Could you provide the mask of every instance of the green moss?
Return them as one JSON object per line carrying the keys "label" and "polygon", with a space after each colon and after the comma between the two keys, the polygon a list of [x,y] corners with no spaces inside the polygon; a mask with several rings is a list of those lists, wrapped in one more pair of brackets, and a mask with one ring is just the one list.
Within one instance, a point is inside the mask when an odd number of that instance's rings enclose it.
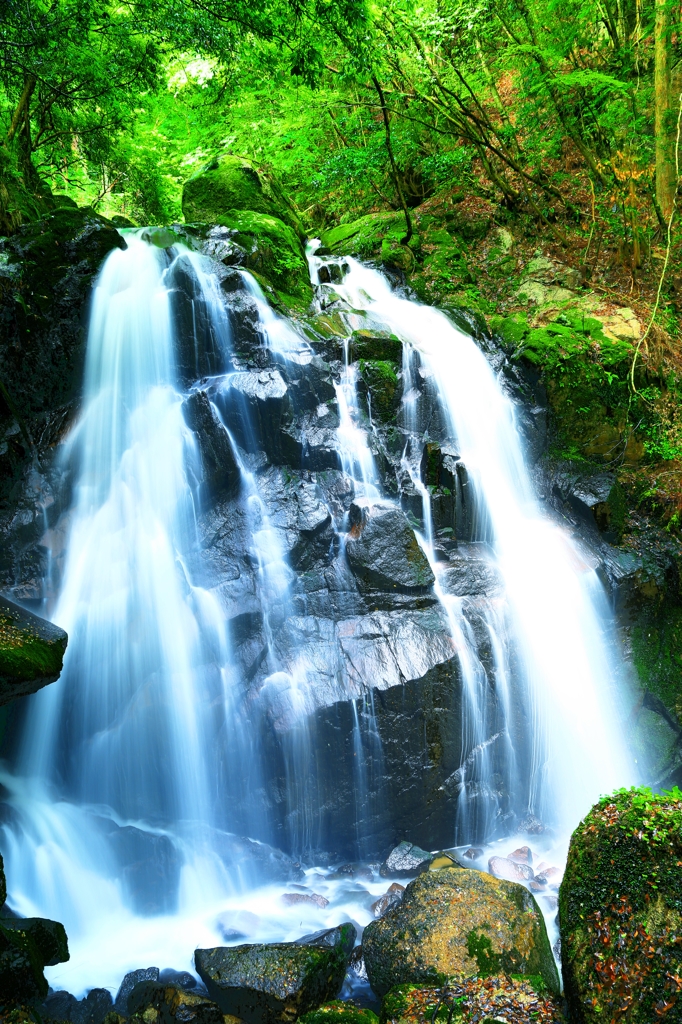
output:
{"label": "green moss", "polygon": [[625,1018],[631,1024],[648,1024],[661,1016],[660,1009],[667,1005],[670,1020],[680,1020],[680,987],[676,980],[682,969],[681,936],[682,928],[682,794],[677,790],[655,796],[649,789],[631,789],[600,800],[572,835],[565,876],[560,891],[560,916],[565,990],[573,1014],[586,1023]]}
{"label": "green moss", "polygon": [[353,332],[350,342],[350,354],[352,359],[377,360],[388,360],[397,364],[401,363],[403,346],[401,340],[394,335],[382,335],[376,332],[361,329]]}
{"label": "green moss", "polygon": [[277,180],[271,173],[243,158],[227,154],[222,154],[215,157],[184,183],[182,202],[183,214],[187,222],[223,223],[222,218],[232,210],[250,211],[275,217],[300,233],[300,222],[291,204],[284,194]]}
{"label": "green moss", "polygon": [[502,968],[502,958],[500,954],[494,953],[490,938],[482,933],[472,930],[467,937],[467,948],[469,956],[477,962],[479,977],[486,978],[499,972]]}
{"label": "green moss", "polygon": [[339,256],[350,255],[366,259],[377,258],[381,256],[383,241],[389,235],[397,240],[404,235],[404,218],[402,214],[389,212],[369,214],[349,224],[343,224],[324,232],[320,239],[322,246],[333,254]]}
{"label": "green moss", "polygon": [[29,681],[40,678],[49,677],[56,678],[61,671],[66,640],[57,638],[53,640],[44,639],[29,623],[17,623],[15,619],[4,611],[0,609],[0,678],[6,681]]}
{"label": "green moss", "polygon": [[370,1010],[359,1008],[351,1003],[334,1000],[306,1014],[298,1020],[303,1024],[378,1024],[378,1016]]}
{"label": "green moss", "polygon": [[395,416],[399,400],[399,387],[400,383],[397,374],[397,365],[389,360],[368,360],[360,359],[358,363],[359,372],[370,393],[372,414],[385,421],[389,421]]}
{"label": "green moss", "polygon": [[233,210],[224,211],[215,222],[230,228],[235,232],[234,241],[245,249],[245,266],[256,275],[267,290],[271,286],[282,304],[289,308],[307,309],[312,299],[312,291],[307,264],[301,244],[294,230],[278,218],[249,210]]}
{"label": "green moss", "polygon": [[635,626],[632,631],[633,661],[644,689],[659,698],[671,712],[682,721],[682,608],[667,601],[649,617]]}

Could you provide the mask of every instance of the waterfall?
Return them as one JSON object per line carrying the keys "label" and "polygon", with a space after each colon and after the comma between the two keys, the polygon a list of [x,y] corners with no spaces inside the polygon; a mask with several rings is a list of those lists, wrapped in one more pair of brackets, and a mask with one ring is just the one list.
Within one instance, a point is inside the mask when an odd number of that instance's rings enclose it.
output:
{"label": "waterfall", "polygon": [[[67,543],[50,558],[59,596],[50,616],[70,634],[61,680],[27,700],[25,721],[11,767],[0,772],[7,810],[0,833],[13,908],[19,913],[60,919],[68,932],[73,960],[47,971],[51,983],[80,995],[96,984],[116,990],[125,971],[150,964],[187,970],[194,948],[230,942],[294,939],[350,917],[364,926],[372,917],[367,900],[385,892],[382,878],[354,883],[272,849],[276,834],[292,855],[320,851],[321,820],[336,810],[326,785],[337,782],[315,729],[315,710],[329,710],[350,762],[356,855],[377,857],[364,826],[385,800],[379,683],[350,665],[343,647],[363,616],[345,553],[350,500],[396,506],[384,490],[370,407],[365,414],[349,335],[365,318],[403,341],[402,474],[423,507],[419,541],[437,580],[429,600],[447,654],[458,653],[453,681],[464,693],[461,764],[446,782],[458,795],[452,838],[499,835],[509,810],[498,793],[512,793],[514,822],[531,813],[568,833],[597,796],[633,778],[613,710],[619,669],[607,602],[589,556],[535,500],[511,403],[478,346],[439,313],[395,295],[381,274],[347,259],[347,277],[329,289],[346,305],[342,363],[331,373],[296,323],[274,314],[254,277],[240,270],[241,298],[256,307],[255,343],[248,360],[233,350],[229,303],[214,264],[180,246],[161,251],[134,230],[106,260],[94,289],[81,410],[59,458],[73,489],[72,507],[61,523]],[[306,458],[306,430],[328,416],[337,492],[323,491],[325,473],[295,468],[295,486],[308,488],[296,509],[313,531],[326,521],[327,589],[338,603],[325,619],[306,607],[316,576],[296,571],[285,539],[290,526],[274,492],[287,487],[287,465],[269,465],[263,428],[252,417],[260,384],[275,404],[313,363],[319,379],[328,375],[324,403],[300,387],[307,410],[300,450]],[[456,501],[463,507],[466,486],[470,536],[456,557],[478,546],[504,588],[472,605],[450,591],[420,465],[425,438],[419,434],[422,376],[427,375],[458,463]],[[204,444],[209,444],[232,488],[220,498],[219,530],[212,521]],[[295,879],[330,897],[294,911],[280,901],[284,885]],[[230,571],[216,583],[206,568],[211,546],[222,529]],[[244,622],[257,624],[244,640],[239,631]],[[522,744],[514,719],[526,722]],[[503,762],[505,778],[492,777]]]}
{"label": "waterfall", "polygon": [[[352,310],[363,310],[403,340],[408,351],[403,362],[407,372],[406,421],[414,430],[416,401],[412,385],[414,354],[431,375],[455,445],[482,510],[478,540],[491,540],[493,558],[504,582],[509,623],[519,655],[520,668],[517,692],[526,705],[531,728],[527,741],[532,756],[528,773],[514,780],[516,809],[552,822],[567,835],[599,796],[635,780],[619,720],[618,688],[624,685],[608,601],[590,556],[559,524],[540,510],[533,491],[512,404],[478,345],[437,310],[396,295],[383,275],[349,258],[344,283],[331,286]],[[423,543],[437,577],[436,590],[447,612],[460,658],[468,708],[463,727],[471,759],[487,757],[484,691],[487,687],[460,598],[448,597],[439,583],[440,567],[434,558],[428,492],[403,459],[424,500],[426,529]],[[512,713],[499,615],[490,607],[486,616],[496,661],[496,686],[504,717],[509,721]],[[461,813],[466,814],[466,761],[459,782],[462,787]],[[479,763],[478,777],[489,782],[489,769]],[[506,755],[510,774],[514,772],[514,751]],[[313,274],[322,261],[311,258]]]}

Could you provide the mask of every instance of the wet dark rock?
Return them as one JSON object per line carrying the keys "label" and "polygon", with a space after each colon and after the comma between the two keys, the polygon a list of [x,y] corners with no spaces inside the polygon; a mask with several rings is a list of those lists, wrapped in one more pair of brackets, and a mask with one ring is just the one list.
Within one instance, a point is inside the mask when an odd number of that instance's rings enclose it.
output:
{"label": "wet dark rock", "polygon": [[389,910],[400,902],[402,897],[400,892],[392,891],[388,891],[372,904],[370,908],[373,914],[374,918],[378,919],[384,915]]}
{"label": "wet dark rock", "polygon": [[353,502],[349,512],[349,524],[350,530],[347,541],[347,556],[353,572],[361,584],[367,587],[397,591],[404,593],[421,593],[429,590],[434,582],[434,577],[428,562],[404,513],[394,506],[380,503],[370,504],[361,504]]}
{"label": "wet dark rock", "polygon": [[474,861],[483,857],[485,852],[483,848],[477,847],[471,847],[465,851],[462,856],[468,860]]}
{"label": "wet dark rock", "polygon": [[234,498],[240,489],[241,475],[228,433],[216,414],[205,391],[198,391],[192,393],[183,403],[183,413],[186,423],[195,434],[201,455],[205,481],[211,494]]}
{"label": "wet dark rock", "polygon": [[460,980],[498,972],[513,975],[540,976],[551,991],[559,993],[559,980],[542,915],[533,897],[524,887],[469,869],[455,871],[426,871],[408,885],[401,903],[379,920],[369,924],[363,932],[363,951],[369,979],[375,992],[383,996],[395,985],[408,984],[442,983],[446,977]]}
{"label": "wet dark rock", "polygon": [[0,931],[0,1005],[15,1006],[45,998],[48,993],[48,985],[42,971],[45,967],[68,961],[69,957],[67,938],[63,925],[47,919],[33,918],[22,919],[4,918]]}
{"label": "wet dark rock", "polygon": [[356,933],[353,925],[345,924],[334,929],[306,937],[298,942],[195,950],[195,963],[200,976],[207,986],[209,996],[217,1002],[223,1013],[236,1016],[252,1024],[288,1021],[309,1011],[337,994],[341,986]]}
{"label": "wet dark rock", "polygon": [[201,378],[224,372],[228,367],[228,356],[217,333],[208,307],[203,297],[200,285],[192,265],[187,257],[180,257],[174,263],[168,277],[170,307],[177,341],[176,352],[176,363],[179,380],[186,388]]}
{"label": "wet dark rock", "polygon": [[499,593],[504,586],[499,572],[496,567],[484,558],[468,557],[459,557],[455,556],[438,568],[438,580],[445,594],[462,597],[469,596],[480,596],[491,597]]}
{"label": "wet dark rock", "polygon": [[178,1022],[185,1024],[224,1024],[222,1012],[214,1002],[204,996],[197,993],[188,992],[185,987],[160,980],[148,980],[137,983],[128,997],[128,1014],[133,1022],[143,1021],[147,1024],[152,1024],[155,1020],[159,1024],[174,1024]]}
{"label": "wet dark rock", "polygon": [[118,861],[120,877],[128,897],[138,914],[149,915],[175,912],[177,904],[177,891],[183,859],[168,836],[148,832],[132,826],[114,827],[110,825],[107,831],[108,842]]}
{"label": "wet dark rock", "polygon": [[148,981],[156,982],[159,978],[159,969],[156,967],[150,967],[143,969],[137,969],[126,974],[123,979],[119,988],[114,1004],[115,1011],[125,1016],[128,1016],[128,997],[138,983]]}
{"label": "wet dark rock", "polygon": [[57,991],[55,992],[50,992],[41,1007],[41,1016],[49,1021],[62,1022],[74,1022],[79,1011],[80,1001],[70,993],[66,991]]}
{"label": "wet dark rock", "polygon": [[193,975],[186,971],[178,971],[171,968],[166,968],[160,971],[158,980],[164,984],[171,985],[187,990],[194,990],[197,986],[197,980]]}
{"label": "wet dark rock", "polygon": [[380,874],[384,877],[408,877],[426,868],[432,859],[432,854],[409,842],[403,840],[393,849],[380,869]]}
{"label": "wet dark rock", "polygon": [[25,610],[6,598],[0,596],[0,704],[4,704],[17,698],[34,692],[57,679],[61,672],[64,653],[67,645],[67,635],[62,629],[34,614]]}
{"label": "wet dark rock", "polygon": [[225,422],[238,444],[248,452],[265,451],[272,461],[281,463],[281,429],[290,422],[292,413],[291,402],[286,383],[278,369],[264,369],[259,371],[235,373],[229,376],[215,398]]}

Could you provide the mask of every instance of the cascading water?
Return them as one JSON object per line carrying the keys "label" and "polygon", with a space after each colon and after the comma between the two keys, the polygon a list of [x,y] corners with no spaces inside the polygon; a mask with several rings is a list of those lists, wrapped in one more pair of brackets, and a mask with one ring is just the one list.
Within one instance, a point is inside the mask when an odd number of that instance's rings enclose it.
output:
{"label": "cascading water", "polygon": [[[554,522],[541,514],[533,493],[512,406],[479,347],[440,312],[397,296],[382,275],[348,258],[348,273],[335,291],[354,310],[364,310],[403,340],[431,373],[450,431],[484,513],[485,533],[490,532],[495,561],[504,582],[509,621],[519,653],[520,694],[530,712],[530,771],[513,782],[516,809],[555,823],[567,835],[599,795],[632,782],[635,774],[619,729],[615,683],[621,682],[607,598],[587,554]],[[423,543],[437,577],[436,590],[447,611],[460,658],[468,705],[464,720],[465,744],[474,759],[486,759],[485,690],[488,686],[459,598],[447,597],[439,583],[439,571],[429,527],[429,494],[411,472],[423,495],[427,528]],[[487,621],[495,653],[496,685],[505,717],[510,721],[511,711],[500,619],[488,608]],[[466,815],[466,762],[461,780],[462,814]],[[510,748],[506,759],[510,773],[514,771],[514,752]],[[484,779],[489,772],[484,763],[478,765],[478,775]],[[410,373],[414,356],[409,352],[404,361]],[[407,387],[408,414],[415,397]],[[501,733],[494,739],[509,743],[509,736]],[[321,263],[312,257],[313,272]]]}
{"label": "cascading water", "polygon": [[[140,233],[127,233],[128,248],[108,257],[95,289],[88,344],[83,409],[63,451],[75,481],[65,554],[52,560],[61,582],[53,617],[71,637],[61,680],[29,700],[27,720],[12,771],[1,772],[9,813],[1,835],[14,910],[63,920],[70,937],[72,961],[47,972],[52,983],[80,994],[96,983],[115,990],[125,971],[149,963],[189,969],[193,948],[237,941],[293,939],[350,916],[362,925],[372,918],[366,896],[384,893],[385,880],[340,881],[295,864],[263,844],[275,838],[264,783],[266,733],[283,766],[278,809],[292,853],[320,849],[320,800],[311,766],[325,755],[311,726],[319,675],[327,672],[326,706],[350,704],[348,743],[354,794],[355,848],[359,855],[378,855],[365,830],[366,808],[384,802],[382,736],[375,716],[373,679],[359,683],[340,654],[347,634],[357,628],[356,595],[344,590],[346,517],[349,502],[386,502],[357,388],[347,335],[343,340],[344,364],[325,401],[309,414],[333,421],[340,493],[326,508],[310,480],[303,511],[315,524],[333,520],[327,562],[343,620],[340,634],[321,630],[289,562],[286,517],[263,487],[262,437],[249,417],[254,388],[272,387],[275,401],[296,376],[317,357],[299,330],[273,313],[253,276],[241,271],[241,284],[256,307],[263,346],[252,367],[234,358],[225,298],[211,264],[181,247],[165,251],[148,245]],[[423,502],[422,545],[436,578],[435,590],[457,652],[465,701],[461,764],[450,781],[459,794],[452,840],[489,835],[500,811],[490,752],[502,747],[506,791],[513,794],[515,821],[529,811],[568,830],[596,796],[632,778],[608,702],[616,667],[610,657],[608,611],[596,575],[569,536],[538,512],[509,403],[478,347],[439,313],[395,296],[382,276],[350,260],[348,277],[331,290],[348,302],[348,333],[362,321],[357,310],[404,341],[402,417],[406,441],[401,470]],[[431,519],[430,494],[420,478],[419,374],[431,374],[451,439],[476,495],[471,540],[491,540],[487,558],[504,582],[504,595],[478,601],[476,628],[465,601],[449,592]],[[217,432],[239,481],[226,521],[244,550],[241,566],[230,563],[235,590],[200,585],[209,543],[199,527],[206,482],[197,408]],[[332,901],[287,909],[277,899],[292,869]],[[519,701],[528,714],[528,752],[515,750],[510,727]],[[259,622],[242,646],[236,621]],[[481,631],[486,634],[492,670],[480,655]],[[160,869],[154,879],[139,873],[142,860]],[[190,304],[176,306],[180,279]],[[490,711],[491,672],[497,701],[495,715]]]}

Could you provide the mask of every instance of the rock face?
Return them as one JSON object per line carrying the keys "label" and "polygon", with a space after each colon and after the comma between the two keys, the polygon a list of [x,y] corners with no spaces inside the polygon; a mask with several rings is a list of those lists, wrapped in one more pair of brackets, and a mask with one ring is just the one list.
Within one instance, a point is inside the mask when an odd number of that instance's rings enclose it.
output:
{"label": "rock face", "polygon": [[356,933],[353,924],[344,925],[295,942],[266,945],[246,945],[195,951],[195,962],[198,973],[206,985],[210,996],[224,1013],[241,1018],[251,1024],[266,1024],[291,1021],[337,995],[343,980]]}
{"label": "rock face", "polygon": [[60,675],[68,638],[65,632],[53,624],[25,610],[5,598],[0,597],[0,704],[8,703],[18,697],[33,693],[47,684],[55,681]]}
{"label": "rock face", "polygon": [[349,513],[350,532],[347,543],[348,559],[354,573],[362,585],[369,589],[397,590],[405,594],[425,592],[433,585],[434,577],[428,562],[404,513],[393,505],[352,503]]}
{"label": "rock face", "polygon": [[532,895],[521,886],[465,868],[425,872],[408,885],[400,904],[379,920],[368,925],[363,934],[363,952],[369,980],[375,992],[384,996],[394,985],[439,983],[446,977],[458,980],[496,974],[540,976],[551,991],[559,992],[559,981],[543,918]]}
{"label": "rock face", "polygon": [[599,801],[572,835],[559,902],[563,976],[572,1021],[589,1023],[617,1018],[638,1024],[660,1019],[678,1020],[682,1007],[682,995],[678,981],[682,959],[679,936],[682,932],[682,801],[676,795],[655,795],[646,790],[633,790]]}

